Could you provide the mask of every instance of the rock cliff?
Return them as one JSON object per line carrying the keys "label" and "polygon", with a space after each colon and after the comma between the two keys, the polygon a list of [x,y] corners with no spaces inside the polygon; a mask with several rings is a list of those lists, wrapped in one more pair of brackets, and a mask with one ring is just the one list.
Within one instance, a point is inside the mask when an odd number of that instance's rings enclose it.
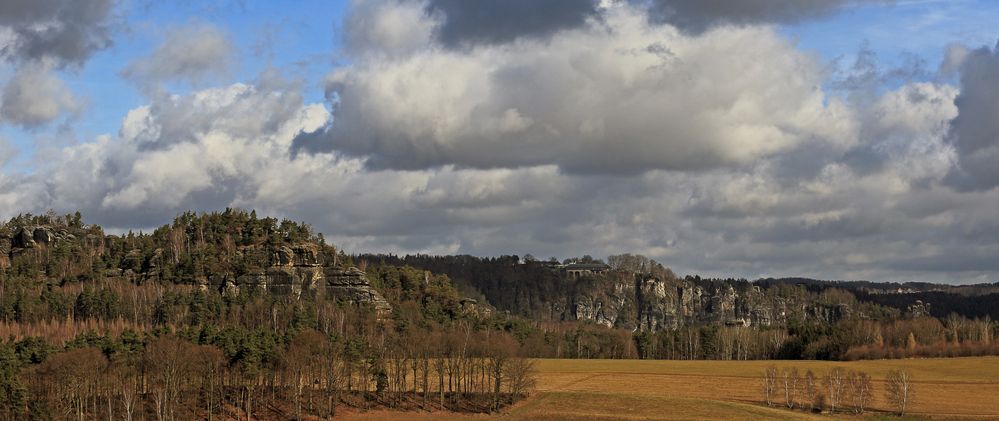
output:
{"label": "rock cliff", "polygon": [[[245,271],[239,274],[229,272],[212,275],[207,279],[188,280],[206,289],[215,289],[224,294],[237,294],[242,290],[263,292],[280,295],[289,295],[298,298],[323,294],[355,304],[371,305],[379,314],[388,314],[393,309],[380,293],[372,287],[364,273],[356,268],[340,267],[334,259],[326,257],[317,244],[303,243],[298,245],[277,247],[255,246],[242,247],[235,251],[236,256],[258,256],[264,267]],[[79,239],[62,226],[21,226],[0,230],[0,268],[10,267],[12,260],[21,254],[54,246],[63,241],[83,242],[98,251],[105,237],[98,235],[86,235]],[[136,249],[126,251],[115,267],[104,271],[104,276],[111,278],[122,278],[137,282],[160,281],[164,249],[154,249],[151,253]]]}
{"label": "rock cliff", "polygon": [[569,294],[551,301],[550,317],[557,320],[571,320],[590,321],[604,326],[653,331],[703,325],[732,326],[784,326],[791,319],[833,322],[850,316],[854,311],[852,303],[827,299],[820,300],[804,291],[767,291],[746,282],[700,282],[677,278],[667,279],[624,272],[617,272],[580,280]]}
{"label": "rock cliff", "polygon": [[261,291],[281,295],[290,295],[297,298],[323,295],[356,304],[364,304],[372,306],[379,314],[386,315],[392,312],[392,307],[376,289],[372,287],[364,272],[354,267],[342,267],[333,262],[324,262],[315,246],[307,244],[290,247],[281,247],[270,251],[271,267],[237,276],[228,274],[211,282],[224,294],[237,294],[244,289]]}

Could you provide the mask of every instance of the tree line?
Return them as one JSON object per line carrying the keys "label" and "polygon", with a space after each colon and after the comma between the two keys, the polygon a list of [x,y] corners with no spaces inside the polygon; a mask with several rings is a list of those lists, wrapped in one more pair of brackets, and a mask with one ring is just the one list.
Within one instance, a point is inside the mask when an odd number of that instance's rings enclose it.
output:
{"label": "tree line", "polygon": [[302,329],[270,355],[253,351],[265,339],[250,340],[234,351],[226,348],[226,335],[189,337],[184,332],[141,335],[131,331],[117,338],[95,336],[73,341],[60,350],[34,340],[5,344],[0,347],[0,419],[155,419],[159,420],[202,419],[252,419],[260,416],[301,419],[302,415],[333,417],[340,406],[483,412],[496,411],[527,395],[534,385],[533,362],[523,357],[520,345],[507,333],[475,330],[471,325],[462,324],[451,330],[397,332],[379,328],[359,338],[347,330],[328,332]]}
{"label": "tree line", "polygon": [[[814,303],[825,309],[843,304],[858,311],[834,321],[794,314],[783,325],[746,327],[711,324],[652,330],[636,329],[635,321],[622,316],[612,328],[569,319],[552,312],[562,304],[558,299],[601,283],[599,277],[569,279],[542,262],[516,257],[344,255],[304,223],[257,217],[256,212],[231,209],[216,213],[179,215],[173,222],[148,233],[105,235],[99,226],[84,224],[80,215],[22,215],[0,226],[0,242],[11,239],[20,227],[42,226],[58,235],[60,240],[9,253],[7,262],[0,262],[0,336],[10,342],[40,340],[58,347],[96,335],[119,337],[129,330],[141,336],[172,332],[184,337],[229,335],[219,346],[228,355],[254,337],[256,350],[247,354],[270,357],[298,331],[312,329],[328,333],[344,313],[364,327],[383,322],[400,332],[413,329],[448,331],[458,323],[468,323],[476,331],[510,334],[528,356],[562,358],[733,359],[866,359],[999,354],[999,324],[987,316],[971,319],[956,314],[944,318],[911,316],[893,308],[861,303],[852,292],[835,288],[818,289],[777,282],[762,290],[766,298],[791,303]],[[348,306],[329,297],[294,298],[246,290],[236,294],[220,294],[211,278],[253,272],[272,264],[278,250],[306,244],[316,251],[317,262],[324,265],[357,265],[364,269],[372,285],[392,304],[393,312],[380,322],[370,308]],[[606,259],[615,269],[676,280],[669,268],[642,256],[625,254]],[[758,286],[745,280],[692,278],[682,280],[706,288],[733,286],[737,292]],[[596,262],[590,256],[565,261]],[[479,303],[468,307],[466,298],[476,298]]]}
{"label": "tree line", "polygon": [[[625,334],[588,334],[569,336],[563,345],[576,345],[581,352],[566,353],[564,346],[557,349],[559,357],[641,358],[652,359],[720,359],[724,360],[797,359],[841,360],[999,355],[999,323],[987,315],[970,318],[960,313],[950,313],[944,317],[909,313],[898,308],[858,299],[857,292],[837,287],[837,283],[795,283],[775,280],[707,279],[694,276],[679,278],[658,262],[640,255],[622,254],[606,259],[614,269],[699,286],[706,290],[731,285],[735,291],[744,292],[758,286],[765,300],[786,304],[781,309],[787,312],[786,322],[769,326],[730,326],[719,322],[682,325],[676,328],[640,329],[631,314],[641,302],[622,308],[611,330]],[[563,325],[572,318],[573,297],[599,296],[601,285],[616,282],[617,273],[572,279],[551,268],[558,260],[540,261],[527,256],[524,260],[514,255],[489,258],[469,256],[391,255],[355,255],[351,260],[370,264],[409,266],[445,275],[464,294],[492,304],[497,308],[536,322],[540,326]],[[804,310],[807,304],[816,309],[849,309],[848,313],[832,318],[819,317]],[[591,257],[565,259],[565,261],[597,261]],[[615,297],[602,297],[605,304]],[[612,341],[631,341],[614,345]]]}
{"label": "tree line", "polygon": [[[769,366],[764,371],[761,378],[761,388],[765,403],[772,407],[784,407],[790,410],[803,410],[811,412],[850,413],[861,415],[870,410],[875,394],[875,388],[871,376],[862,371],[835,367],[820,378],[810,369],[802,375],[796,367],[778,369],[776,366]],[[912,378],[909,372],[903,369],[889,371],[885,381],[885,398],[887,403],[895,413],[902,417],[911,405],[914,396]]]}

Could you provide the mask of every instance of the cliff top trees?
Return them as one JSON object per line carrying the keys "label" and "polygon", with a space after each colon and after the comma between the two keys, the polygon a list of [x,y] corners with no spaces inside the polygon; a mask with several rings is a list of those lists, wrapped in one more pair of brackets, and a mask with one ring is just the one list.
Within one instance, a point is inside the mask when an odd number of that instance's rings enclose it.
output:
{"label": "cliff top trees", "polygon": [[640,274],[650,275],[667,280],[671,280],[676,279],[676,275],[669,268],[654,260],[645,256],[625,253],[624,254],[608,256],[607,261],[608,265],[617,270],[625,270]]}

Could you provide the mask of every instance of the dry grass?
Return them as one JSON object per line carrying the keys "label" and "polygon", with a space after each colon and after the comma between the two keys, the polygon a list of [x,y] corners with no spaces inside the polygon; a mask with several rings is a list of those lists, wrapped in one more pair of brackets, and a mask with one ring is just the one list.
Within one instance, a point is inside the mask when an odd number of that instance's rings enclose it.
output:
{"label": "dry grass", "polygon": [[[887,417],[883,380],[890,369],[905,368],[911,372],[915,381],[915,397],[911,412],[919,418],[946,419],[999,419],[999,358],[995,357],[931,359],[842,362],[803,361],[755,361],[747,362],[711,361],[571,360],[537,360],[539,388],[533,397],[506,412],[501,418],[515,419],[624,420],[660,419],[707,420],[732,419],[830,419],[829,415],[820,416],[761,405],[760,376],[766,366],[797,367],[802,373],[811,368],[819,377],[835,366],[868,372],[875,380],[875,413],[869,416],[897,420],[897,417]],[[476,419],[497,418],[484,415],[465,415],[445,413],[427,413],[370,412],[349,414],[348,419]],[[846,415],[841,418],[860,418]]]}

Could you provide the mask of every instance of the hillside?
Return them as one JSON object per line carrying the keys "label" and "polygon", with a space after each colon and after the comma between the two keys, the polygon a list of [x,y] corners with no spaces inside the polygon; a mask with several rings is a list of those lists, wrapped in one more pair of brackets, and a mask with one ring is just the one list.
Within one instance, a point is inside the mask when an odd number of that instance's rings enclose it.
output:
{"label": "hillside", "polygon": [[[714,360],[790,359],[868,359],[999,354],[995,338],[999,326],[988,317],[935,316],[932,302],[876,303],[878,299],[933,293],[966,300],[988,299],[988,288],[979,288],[983,295],[932,290],[890,294],[891,286],[810,281],[681,278],[652,259],[633,255],[610,256],[609,265],[587,256],[559,262],[505,257],[347,255],[303,223],[256,216],[255,212],[230,209],[213,214],[186,213],[150,233],[106,234],[101,227],[84,223],[81,215],[22,215],[0,225],[0,387],[10,405],[0,405],[0,414],[47,416],[29,407],[30,395],[46,410],[80,407],[58,379],[77,377],[95,391],[147,371],[156,373],[178,362],[172,358],[191,353],[207,357],[184,362],[188,384],[154,384],[173,403],[155,402],[157,395],[143,389],[144,405],[150,416],[177,417],[173,411],[217,411],[219,402],[230,402],[226,417],[251,412],[255,399],[266,401],[274,418],[290,418],[289,400],[301,402],[309,392],[289,387],[291,377],[319,376],[313,383],[339,381],[320,389],[338,393],[333,403],[308,409],[313,415],[332,414],[338,405],[365,407],[445,408],[464,412],[487,412],[520,399],[530,373],[522,357]],[[205,401],[194,399],[215,383],[200,381],[218,375],[231,379]],[[518,382],[492,385],[488,379],[505,379],[504,369],[518,372]]]}
{"label": "hillside", "polygon": [[379,264],[406,265],[448,275],[459,289],[502,310],[539,322],[582,322],[634,333],[636,351],[640,357],[689,359],[804,358],[835,359],[927,355],[977,355],[990,352],[998,326],[989,315],[995,311],[989,285],[958,287],[930,284],[905,284],[913,292],[893,293],[900,284],[861,282],[833,282],[799,278],[748,280],[738,279],[705,279],[698,276],[677,277],[667,268],[643,256],[625,255],[611,256],[605,271],[575,276],[571,261],[594,261],[589,256],[561,263],[508,256],[487,259],[470,256],[384,255],[357,255],[355,260]]}
{"label": "hillside", "polygon": [[[296,320],[329,305],[352,305],[360,316],[404,325],[447,326],[463,319],[512,333],[533,355],[554,357],[745,358],[856,358],[878,348],[877,355],[917,354],[942,344],[991,343],[994,327],[989,302],[992,285],[947,288],[930,284],[880,284],[868,282],[830,282],[799,278],[757,280],[681,278],[656,261],[637,255],[610,256],[611,266],[588,256],[563,262],[541,261],[526,257],[348,255],[327,242],[307,224],[256,216],[256,212],[231,209],[209,214],[186,213],[150,233],[105,234],[101,227],[84,223],[81,215],[22,215],[0,225],[0,317],[16,335],[25,335],[26,327],[45,330],[44,336],[59,336],[51,329],[38,326],[58,320],[128,324],[141,331],[167,325],[181,328],[211,323],[263,325],[265,320],[250,322],[232,317],[254,306],[273,306],[270,325],[277,328],[279,319]],[[911,349],[910,336],[921,350]]]}
{"label": "hillside", "polygon": [[[180,215],[171,223],[149,233],[105,234],[101,227],[84,224],[80,215],[22,215],[0,226],[0,404],[0,419],[57,418],[70,413],[81,419],[114,418],[114,413],[161,419],[242,418],[286,419],[335,414],[338,406],[444,408],[461,412],[491,412],[523,397],[516,383],[501,385],[497,378],[509,378],[525,352],[510,331],[525,337],[533,332],[524,323],[464,301],[446,277],[407,267],[371,266],[362,271],[304,224],[258,217],[252,212],[230,209],[217,213]],[[91,408],[87,403],[101,396],[124,402],[124,406]],[[452,364],[435,372],[431,359],[446,356]],[[315,397],[336,390],[336,399]],[[484,361],[493,361],[486,372]]]}

